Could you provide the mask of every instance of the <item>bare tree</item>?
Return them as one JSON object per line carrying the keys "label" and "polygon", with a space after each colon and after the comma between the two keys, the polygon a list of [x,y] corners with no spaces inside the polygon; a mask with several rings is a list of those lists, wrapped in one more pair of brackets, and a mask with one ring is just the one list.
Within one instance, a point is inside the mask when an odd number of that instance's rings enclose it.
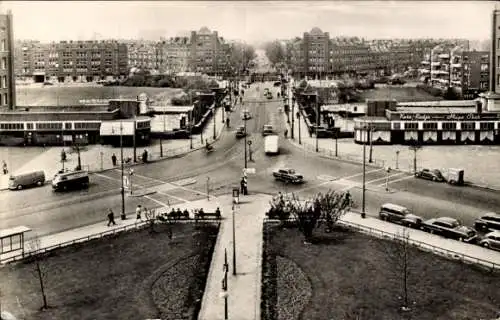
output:
{"label": "bare tree", "polygon": [[288,214],[299,224],[299,229],[303,234],[305,238],[304,243],[310,243],[315,228],[319,227],[324,223],[326,226],[325,231],[330,232],[335,224],[348,210],[352,203],[349,192],[337,192],[330,190],[325,193],[318,193],[308,200],[302,200],[296,195],[292,193],[291,196],[283,197],[277,201],[272,201],[272,209],[280,212],[284,212],[283,217]]}
{"label": "bare tree", "polygon": [[404,229],[396,238],[396,239],[384,247],[389,262],[396,279],[400,284],[400,295],[402,302],[401,311],[410,311],[409,294],[409,280],[412,274],[412,268],[411,255],[412,245],[410,241],[408,229]]}
{"label": "bare tree", "polygon": [[43,273],[38,252],[40,251],[41,247],[41,240],[37,234],[33,238],[28,241],[27,246],[35,262],[35,266],[39,281],[43,303],[42,307],[39,309],[44,310],[49,308],[47,301],[47,298],[45,292],[44,273]]}

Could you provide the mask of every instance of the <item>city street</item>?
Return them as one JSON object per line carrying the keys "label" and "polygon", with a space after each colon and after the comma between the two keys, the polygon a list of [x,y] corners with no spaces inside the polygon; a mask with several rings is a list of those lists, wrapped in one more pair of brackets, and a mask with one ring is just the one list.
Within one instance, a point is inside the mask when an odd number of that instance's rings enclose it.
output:
{"label": "city street", "polygon": [[[238,104],[230,116],[230,126],[214,146],[215,150],[209,154],[203,149],[175,158],[135,167],[132,179],[133,193],[149,193],[142,197],[130,197],[128,189],[125,201],[129,218],[134,218],[133,211],[138,203],[148,207],[169,206],[200,199],[210,196],[230,193],[232,187],[239,187],[244,161],[244,139],[235,138],[235,129],[242,124],[241,110],[246,109],[251,112],[253,118],[247,121],[247,141],[251,141],[252,161],[247,161],[248,168],[255,168],[255,174],[248,174],[249,192],[273,194],[280,192],[295,192],[301,197],[307,198],[317,192],[324,192],[328,190],[350,190],[356,204],[356,210],[361,210],[362,165],[329,159],[299,148],[283,137],[285,125],[280,108],[284,103],[276,98],[276,89],[267,83],[255,85],[245,91],[244,106]],[[88,190],[63,193],[53,193],[50,186],[14,192],[0,192],[0,200],[7,205],[0,210],[4,228],[28,224],[37,234],[44,235],[105,220],[106,209],[111,207],[118,216],[121,211],[121,173],[118,168],[92,175],[91,186]],[[366,166],[366,210],[369,215],[376,215],[381,204],[389,202],[405,206],[417,214],[427,218],[440,215],[457,217],[465,224],[472,225],[475,218],[487,211],[500,211],[500,192],[469,187],[458,187],[415,178],[411,175],[393,170],[389,174],[383,169]],[[280,154],[276,156],[266,156],[263,151],[262,125],[270,123],[280,135]],[[273,179],[271,171],[281,167],[292,167],[304,175],[306,182],[301,185],[287,185]],[[274,93],[274,100],[263,100],[263,92],[267,85]],[[386,179],[388,179],[388,191],[386,191]]]}

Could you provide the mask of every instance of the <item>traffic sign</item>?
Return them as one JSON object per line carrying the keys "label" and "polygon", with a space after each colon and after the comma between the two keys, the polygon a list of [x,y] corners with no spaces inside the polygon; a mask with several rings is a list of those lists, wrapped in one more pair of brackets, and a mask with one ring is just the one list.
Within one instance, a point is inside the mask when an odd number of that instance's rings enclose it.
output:
{"label": "traffic sign", "polygon": [[254,168],[244,168],[243,171],[244,174],[254,174],[256,173],[256,169]]}

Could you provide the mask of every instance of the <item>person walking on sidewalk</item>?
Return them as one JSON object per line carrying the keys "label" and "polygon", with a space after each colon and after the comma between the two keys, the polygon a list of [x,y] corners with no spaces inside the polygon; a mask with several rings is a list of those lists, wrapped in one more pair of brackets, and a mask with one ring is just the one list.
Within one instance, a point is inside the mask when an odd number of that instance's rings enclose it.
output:
{"label": "person walking on sidewalk", "polygon": [[288,134],[288,129],[285,129],[284,133],[284,137],[287,138]]}
{"label": "person walking on sidewalk", "polygon": [[3,173],[5,176],[8,172],[7,163],[6,164],[5,160],[1,161],[4,163],[2,165],[3,169]]}
{"label": "person walking on sidewalk", "polygon": [[108,222],[107,226],[110,226],[111,224],[116,225],[116,223],[114,219],[114,214],[111,208],[109,208],[108,211],[108,216],[107,214]]}
{"label": "person walking on sidewalk", "polygon": [[117,158],[114,152],[111,157],[112,163],[114,168],[115,166],[116,168],[117,162]]}
{"label": "person walking on sidewalk", "polygon": [[139,205],[137,205],[136,210],[136,220],[141,220],[142,222],[142,217],[141,215],[142,211],[142,207],[139,203]]}

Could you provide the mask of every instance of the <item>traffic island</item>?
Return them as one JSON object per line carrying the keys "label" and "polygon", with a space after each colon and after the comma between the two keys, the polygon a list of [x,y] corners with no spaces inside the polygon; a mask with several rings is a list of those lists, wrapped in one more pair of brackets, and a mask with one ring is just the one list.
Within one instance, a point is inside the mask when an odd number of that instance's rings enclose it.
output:
{"label": "traffic island", "polygon": [[[46,297],[50,308],[45,311],[38,310],[42,304],[39,279],[36,272],[36,263],[32,260],[9,264],[0,269],[0,276],[2,280],[2,309],[24,319],[71,319],[88,317],[98,319],[115,319],[156,318],[167,319],[196,318],[199,310],[212,253],[219,229],[218,225],[186,223],[187,224],[156,224],[154,233],[148,225],[136,231],[127,231],[55,250],[38,257],[43,277]],[[162,299],[168,293],[170,299]]]}
{"label": "traffic island", "polygon": [[[296,228],[285,227],[277,221],[264,223],[262,291],[262,319],[366,319],[436,319],[440,318],[467,319],[493,319],[499,310],[500,293],[498,289],[500,274],[496,271],[486,271],[480,267],[441,257],[414,247],[407,247],[407,289],[408,305],[404,305],[402,260],[395,255],[402,247],[400,242],[377,238],[357,232],[350,228],[338,226],[328,234],[317,229],[310,245],[303,245],[303,234]],[[297,310],[297,306],[302,306],[302,310]]]}

